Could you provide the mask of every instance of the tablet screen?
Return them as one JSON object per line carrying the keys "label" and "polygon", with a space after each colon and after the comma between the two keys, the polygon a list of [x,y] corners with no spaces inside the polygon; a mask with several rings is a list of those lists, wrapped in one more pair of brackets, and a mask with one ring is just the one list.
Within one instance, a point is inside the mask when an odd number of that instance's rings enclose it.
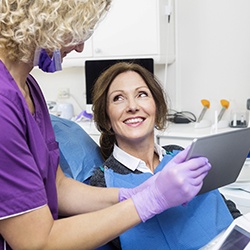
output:
{"label": "tablet screen", "polygon": [[232,230],[230,234],[227,237],[222,245],[219,249],[220,250],[242,250],[249,244],[250,240],[250,233],[245,230],[242,228],[236,225]]}

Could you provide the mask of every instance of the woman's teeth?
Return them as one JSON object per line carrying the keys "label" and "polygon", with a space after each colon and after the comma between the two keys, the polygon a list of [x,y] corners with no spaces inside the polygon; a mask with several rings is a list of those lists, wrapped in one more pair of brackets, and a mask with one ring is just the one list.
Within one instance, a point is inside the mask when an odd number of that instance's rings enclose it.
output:
{"label": "woman's teeth", "polygon": [[139,123],[143,121],[143,119],[141,118],[132,118],[134,119],[129,119],[125,121],[125,125],[126,124]]}

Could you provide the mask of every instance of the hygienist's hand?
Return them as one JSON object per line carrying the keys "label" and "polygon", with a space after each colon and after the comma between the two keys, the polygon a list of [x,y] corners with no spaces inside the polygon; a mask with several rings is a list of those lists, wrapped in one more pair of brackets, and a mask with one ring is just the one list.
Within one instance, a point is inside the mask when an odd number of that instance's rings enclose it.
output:
{"label": "hygienist's hand", "polygon": [[164,168],[154,179],[150,185],[149,185],[141,191],[131,196],[133,200],[136,207],[138,213],[140,217],[143,222],[149,219],[155,215],[160,213],[169,208],[177,206],[185,203],[191,200],[198,193],[202,186],[204,177],[206,176],[208,172],[211,168],[211,166],[208,162],[207,158],[200,157],[185,161],[187,154],[188,149],[181,152],[172,159]]}
{"label": "hygienist's hand", "polygon": [[[141,184],[134,188],[120,188],[119,193],[119,201],[122,201],[127,199],[139,192],[140,192],[147,187],[153,183],[157,177],[159,173],[158,171],[157,173]],[[187,147],[187,148],[179,153],[178,152],[178,157],[176,156],[169,162],[168,162],[166,166],[170,167],[174,167],[174,166],[179,164],[185,161],[190,147]]]}
{"label": "hygienist's hand", "polygon": [[141,184],[137,186],[134,188],[120,188],[119,191],[119,201],[122,201],[132,197],[134,195],[143,190],[154,183],[155,180],[160,172],[158,172]]}

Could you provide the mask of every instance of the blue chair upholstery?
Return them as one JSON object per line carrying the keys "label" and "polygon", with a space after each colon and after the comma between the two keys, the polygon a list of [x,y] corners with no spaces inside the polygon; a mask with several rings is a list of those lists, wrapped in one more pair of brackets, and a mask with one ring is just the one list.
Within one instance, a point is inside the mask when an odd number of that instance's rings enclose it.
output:
{"label": "blue chair upholstery", "polygon": [[102,165],[103,161],[100,151],[99,147],[96,143],[78,124],[72,121],[55,116],[51,115],[52,124],[55,134],[56,139],[59,144],[60,154],[60,165],[65,175],[81,182],[86,182],[92,174],[95,169]]}

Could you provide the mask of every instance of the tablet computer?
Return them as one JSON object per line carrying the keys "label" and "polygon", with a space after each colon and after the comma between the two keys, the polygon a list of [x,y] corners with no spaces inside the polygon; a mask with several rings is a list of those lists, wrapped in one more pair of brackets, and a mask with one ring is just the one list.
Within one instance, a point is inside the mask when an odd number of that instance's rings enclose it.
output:
{"label": "tablet computer", "polygon": [[228,228],[220,233],[206,245],[200,248],[200,250],[242,250],[242,249],[246,250],[250,250],[250,213],[247,213],[242,216],[239,217],[234,220],[233,221]]}
{"label": "tablet computer", "polygon": [[229,184],[235,182],[242,168],[250,150],[250,127],[247,128],[239,129],[232,131],[215,134],[194,139],[191,145],[190,149],[188,153],[187,160],[196,157],[202,156],[207,157],[212,166],[211,170],[208,173],[203,182],[203,185],[199,193],[200,194],[210,191]]}

